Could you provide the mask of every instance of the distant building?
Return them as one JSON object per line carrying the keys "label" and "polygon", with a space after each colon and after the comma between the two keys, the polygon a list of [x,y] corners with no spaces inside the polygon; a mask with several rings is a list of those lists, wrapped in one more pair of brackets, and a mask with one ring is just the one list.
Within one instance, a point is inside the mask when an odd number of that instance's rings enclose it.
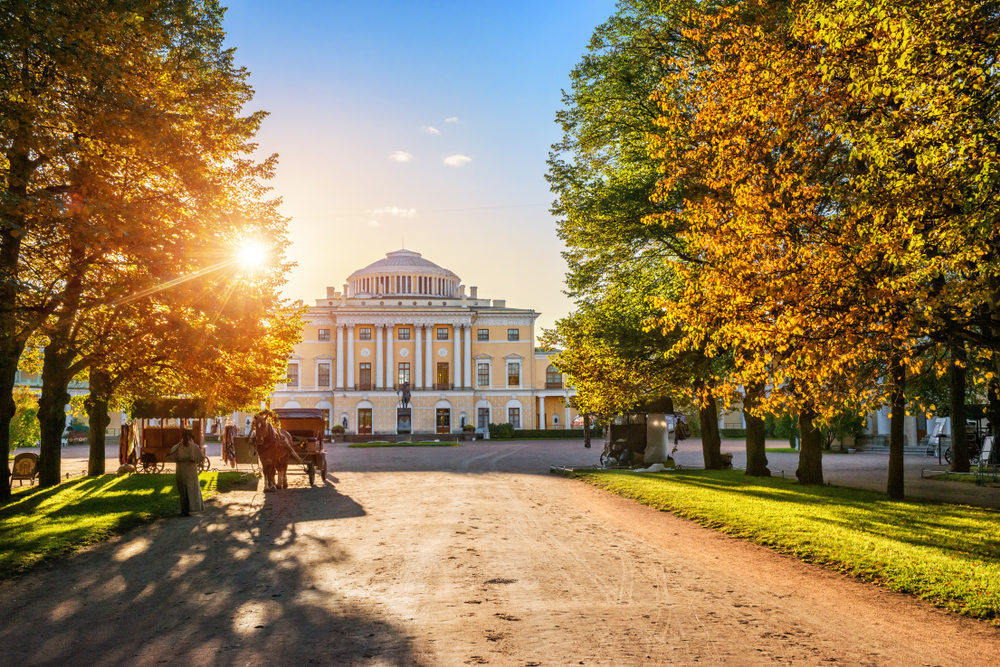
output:
{"label": "distant building", "polygon": [[[341,290],[332,287],[309,309],[300,342],[288,362],[288,382],[274,388],[270,403],[273,408],[318,408],[324,410],[330,425],[345,424],[349,434],[458,433],[467,423],[482,432],[490,423],[512,423],[516,429],[568,429],[577,415],[566,403],[576,392],[565,384],[563,376],[549,363],[550,352],[536,349],[534,324],[539,314],[533,310],[509,307],[504,300],[479,297],[477,287],[466,289],[456,274],[423,258],[420,254],[403,248],[351,274]],[[400,406],[402,384],[409,383],[412,398],[408,407]]]}

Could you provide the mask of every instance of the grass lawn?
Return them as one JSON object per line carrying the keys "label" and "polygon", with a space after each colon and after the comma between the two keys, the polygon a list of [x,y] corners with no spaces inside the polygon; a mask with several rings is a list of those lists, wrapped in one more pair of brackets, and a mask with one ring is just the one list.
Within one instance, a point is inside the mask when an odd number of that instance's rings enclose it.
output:
{"label": "grass lawn", "polygon": [[381,442],[353,443],[348,445],[349,448],[373,448],[396,447],[456,447],[460,446],[458,442],[446,442],[423,441],[414,443],[404,442]]}
{"label": "grass lawn", "polygon": [[[180,506],[173,474],[133,475],[124,476],[112,475],[80,478],[44,489],[37,487],[15,487],[13,499],[0,506],[0,580],[28,569],[38,563],[104,540],[130,528],[158,517],[178,514]],[[200,474],[203,497],[207,498],[238,485],[241,474],[233,472],[215,473]]]}
{"label": "grass lawn", "polygon": [[796,481],[777,478],[748,478],[740,471],[681,471],[658,474],[600,471],[579,472],[574,476],[590,484],[695,521],[706,526],[753,541],[810,562],[819,563],[897,591],[913,594],[951,610],[1000,624],[1000,512],[966,506],[910,501],[890,501],[885,494],[833,486],[800,486]]}
{"label": "grass lawn", "polygon": [[[960,474],[955,474],[945,471],[944,471],[939,474],[927,474],[926,479],[929,479],[937,481],[955,481],[975,484],[976,480],[976,475]],[[975,466],[973,466],[973,471],[975,470]]]}

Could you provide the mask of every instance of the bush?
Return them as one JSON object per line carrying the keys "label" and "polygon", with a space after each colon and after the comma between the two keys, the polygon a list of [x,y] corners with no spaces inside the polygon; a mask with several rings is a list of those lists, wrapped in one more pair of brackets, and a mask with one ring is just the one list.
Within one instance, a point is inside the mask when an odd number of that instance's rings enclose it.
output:
{"label": "bush", "polygon": [[[530,429],[515,430],[513,437],[516,439],[584,439],[584,433],[582,429],[548,429],[544,430]],[[591,428],[591,438],[599,439],[603,437],[603,428]]]}
{"label": "bush", "polygon": [[504,423],[502,424],[489,424],[488,427],[491,439],[511,439],[515,437],[515,431],[513,425],[509,423]]}
{"label": "bush", "polygon": [[475,431],[475,426],[474,426],[470,424],[466,424],[463,428],[463,431],[467,433],[471,433]]}
{"label": "bush", "polygon": [[740,428],[722,428],[720,431],[720,437],[728,439],[741,439],[746,437],[746,429]]}
{"label": "bush", "polygon": [[344,434],[345,430],[343,426],[339,424],[332,426],[330,430],[332,434]]}

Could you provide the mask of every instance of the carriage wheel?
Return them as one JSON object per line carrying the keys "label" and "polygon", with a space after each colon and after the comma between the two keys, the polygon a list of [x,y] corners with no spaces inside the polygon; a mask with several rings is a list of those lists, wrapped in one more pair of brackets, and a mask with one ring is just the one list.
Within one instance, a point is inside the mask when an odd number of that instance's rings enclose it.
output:
{"label": "carriage wheel", "polygon": [[944,457],[946,461],[949,465],[952,461],[952,449],[949,447],[945,452]]}
{"label": "carriage wheel", "polygon": [[310,486],[314,485],[315,481],[315,471],[316,473],[315,465],[311,460],[307,467],[307,472],[309,480]]}
{"label": "carriage wheel", "polygon": [[139,462],[139,471],[146,474],[151,474],[157,471],[158,463],[153,455],[144,455]]}
{"label": "carriage wheel", "polygon": [[211,462],[209,457],[205,456],[198,464],[198,473],[204,472],[208,472],[211,467]]}

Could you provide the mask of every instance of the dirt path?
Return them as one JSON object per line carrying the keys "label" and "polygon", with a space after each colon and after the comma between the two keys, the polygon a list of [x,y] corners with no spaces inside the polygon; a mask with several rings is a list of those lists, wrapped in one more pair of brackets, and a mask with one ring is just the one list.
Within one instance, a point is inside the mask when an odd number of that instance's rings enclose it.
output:
{"label": "dirt path", "polygon": [[273,665],[694,665],[987,665],[1000,650],[1000,631],[713,532],[576,482],[546,474],[549,461],[584,462],[579,443],[474,443],[459,448],[335,450],[331,484],[309,489],[302,474],[291,476],[295,488],[279,494],[235,492],[218,498],[201,518],[165,520],[0,586],[0,640],[6,665]]}

